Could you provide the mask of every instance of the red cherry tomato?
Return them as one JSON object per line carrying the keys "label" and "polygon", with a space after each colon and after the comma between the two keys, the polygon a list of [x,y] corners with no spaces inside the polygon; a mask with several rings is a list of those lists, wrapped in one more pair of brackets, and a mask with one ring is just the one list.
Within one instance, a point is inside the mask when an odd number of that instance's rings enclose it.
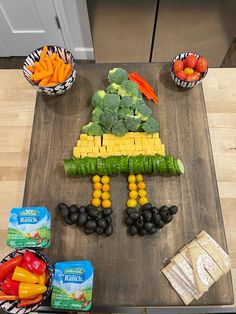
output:
{"label": "red cherry tomato", "polygon": [[208,66],[206,59],[202,57],[200,57],[197,61],[196,66],[196,70],[197,72],[201,72],[202,73],[206,71]]}
{"label": "red cherry tomato", "polygon": [[173,71],[176,73],[183,70],[183,64],[182,60],[176,60],[173,66]]}
{"label": "red cherry tomato", "polygon": [[198,81],[200,77],[199,76],[196,72],[195,73],[188,75],[187,76],[186,81],[193,82],[194,81]]}
{"label": "red cherry tomato", "polygon": [[184,59],[182,60],[183,64],[183,69],[185,69],[186,65],[186,59]]}
{"label": "red cherry tomato", "polygon": [[188,55],[185,62],[185,67],[187,67],[194,68],[196,65],[197,59],[195,55]]}
{"label": "red cherry tomato", "polygon": [[183,70],[178,72],[177,71],[176,75],[179,79],[184,80],[186,80],[187,76],[187,75]]}

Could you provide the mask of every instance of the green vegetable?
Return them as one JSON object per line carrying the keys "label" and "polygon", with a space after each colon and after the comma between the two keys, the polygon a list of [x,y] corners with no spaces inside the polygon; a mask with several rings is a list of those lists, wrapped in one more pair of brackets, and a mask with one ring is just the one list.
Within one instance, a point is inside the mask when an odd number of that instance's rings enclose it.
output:
{"label": "green vegetable", "polygon": [[111,85],[110,83],[106,89],[106,92],[109,93],[118,93],[118,91],[119,87],[121,86],[115,83],[111,83]]}
{"label": "green vegetable", "polygon": [[64,167],[65,171],[68,176],[73,176],[80,175],[78,176],[95,174],[104,175],[117,175],[121,173],[131,173],[135,174],[144,173],[157,175],[162,174],[168,174],[179,175],[184,173],[184,168],[183,164],[180,159],[176,159],[171,156],[167,156],[165,157],[157,154],[153,156],[145,156],[141,155],[133,157],[129,156],[112,156],[105,158],[99,157],[95,158],[91,157],[77,158],[74,157],[70,159],[64,160]]}
{"label": "green vegetable", "polygon": [[118,136],[122,136],[126,134],[128,132],[124,121],[122,120],[120,120],[116,122],[112,128],[111,132],[116,135]]}
{"label": "green vegetable", "polygon": [[153,133],[151,134],[158,132],[159,132],[159,124],[153,117],[149,117],[142,125],[143,132],[144,131],[148,133]]}
{"label": "green vegetable", "polygon": [[118,94],[122,97],[126,96],[130,96],[137,97],[139,94],[139,90],[138,85],[134,82],[130,80],[124,80],[121,84],[120,89],[119,87]]}
{"label": "green vegetable", "polygon": [[126,126],[129,131],[137,131],[139,129],[141,122],[141,118],[138,117],[133,115],[127,115],[125,119]]}
{"label": "green vegetable", "polygon": [[103,108],[104,112],[108,112],[112,113],[118,109],[120,105],[120,99],[119,95],[115,94],[106,94],[103,99],[103,103],[102,110]]}
{"label": "green vegetable", "polygon": [[133,98],[130,96],[125,96],[121,98],[120,105],[121,108],[128,108],[133,106],[134,102]]}
{"label": "green vegetable", "polygon": [[93,107],[100,106],[100,108],[103,104],[103,98],[105,97],[106,93],[104,90],[99,90],[95,92],[92,97],[91,102]]}
{"label": "green vegetable", "polygon": [[92,112],[92,122],[96,122],[99,123],[100,119],[99,119],[101,114],[103,113],[103,110],[99,107],[98,106],[94,108]]}
{"label": "green vegetable", "polygon": [[109,71],[108,78],[109,82],[112,83],[121,84],[122,82],[123,81],[128,79],[128,74],[124,69],[120,68],[113,68],[113,69]]}
{"label": "green vegetable", "polygon": [[142,121],[146,121],[152,113],[151,109],[145,104],[143,100],[138,100],[140,101],[137,101],[134,107],[135,115],[141,118]]}
{"label": "green vegetable", "polygon": [[101,124],[103,128],[106,133],[110,133],[109,132],[113,125],[117,122],[118,118],[118,116],[116,112],[110,113],[112,112],[105,112],[100,115],[100,124]]}
{"label": "green vegetable", "polygon": [[128,108],[119,108],[118,111],[118,115],[119,119],[123,119],[121,118],[125,119],[126,117],[134,114],[132,109]]}
{"label": "green vegetable", "polygon": [[92,122],[88,123],[88,124],[84,126],[83,125],[82,132],[85,133],[90,136],[101,136],[103,133],[103,131],[99,123],[95,122]]}

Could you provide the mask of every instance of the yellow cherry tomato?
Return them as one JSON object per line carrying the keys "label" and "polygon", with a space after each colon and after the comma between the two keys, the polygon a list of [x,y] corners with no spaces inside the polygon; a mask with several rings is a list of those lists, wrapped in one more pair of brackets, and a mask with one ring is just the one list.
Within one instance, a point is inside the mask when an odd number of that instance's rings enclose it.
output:
{"label": "yellow cherry tomato", "polygon": [[99,207],[101,204],[101,199],[97,198],[93,198],[91,202],[92,205],[96,207]]}
{"label": "yellow cherry tomato", "polygon": [[101,181],[104,185],[106,183],[107,185],[110,181],[110,178],[109,177],[105,175],[106,176],[102,176]]}
{"label": "yellow cherry tomato", "polygon": [[110,189],[110,185],[105,183],[105,184],[102,185],[102,191],[104,192],[108,192]]}
{"label": "yellow cherry tomato", "polygon": [[93,194],[93,198],[101,198],[102,194],[102,191],[100,190],[94,190]]}
{"label": "yellow cherry tomato", "polygon": [[141,206],[146,204],[147,202],[148,204],[148,200],[147,197],[142,197],[139,199],[139,203]]}
{"label": "yellow cherry tomato", "polygon": [[105,208],[110,208],[111,206],[112,205],[110,200],[103,200],[102,203],[102,207]]}
{"label": "yellow cherry tomato", "polygon": [[128,187],[130,191],[136,191],[137,189],[137,185],[134,183],[129,183],[129,186]]}
{"label": "yellow cherry tomato", "polygon": [[99,175],[94,175],[92,179],[93,183],[101,182],[99,181],[101,180]]}
{"label": "yellow cherry tomato", "polygon": [[127,207],[129,207],[133,208],[137,205],[137,201],[134,199],[128,199],[127,203]]}
{"label": "yellow cherry tomato", "polygon": [[147,195],[147,191],[143,189],[141,189],[138,191],[138,195],[141,197],[145,197]]}
{"label": "yellow cherry tomato", "polygon": [[138,195],[138,192],[136,191],[130,191],[129,196],[130,199],[137,199]]}
{"label": "yellow cherry tomato", "polygon": [[141,174],[137,174],[139,175],[136,175],[136,181],[138,182],[142,182],[143,180],[143,176]]}
{"label": "yellow cherry tomato", "polygon": [[131,183],[135,183],[136,182],[136,178],[135,175],[129,175],[128,178],[128,182]]}
{"label": "yellow cherry tomato", "polygon": [[95,182],[93,186],[94,190],[101,190],[102,188],[102,183],[98,182],[96,184]]}
{"label": "yellow cherry tomato", "polygon": [[143,182],[139,182],[138,185],[138,189],[142,190],[146,188],[146,184]]}
{"label": "yellow cherry tomato", "polygon": [[101,196],[103,200],[109,200],[110,198],[110,193],[108,192],[103,192]]}
{"label": "yellow cherry tomato", "polygon": [[194,70],[192,68],[188,67],[187,66],[184,70],[184,72],[188,75],[190,75],[194,73]]}

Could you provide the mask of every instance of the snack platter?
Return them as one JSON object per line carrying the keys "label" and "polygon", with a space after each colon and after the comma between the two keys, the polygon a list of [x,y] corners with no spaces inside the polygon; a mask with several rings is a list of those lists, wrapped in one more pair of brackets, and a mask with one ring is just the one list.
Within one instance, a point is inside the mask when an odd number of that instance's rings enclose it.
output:
{"label": "snack platter", "polygon": [[[51,247],[45,252],[52,262],[90,259],[94,268],[93,308],[105,307],[148,306],[182,306],[182,302],[161,272],[166,260],[171,259],[179,249],[189,242],[203,229],[207,232],[227,251],[220,205],[203,96],[201,85],[191,90],[183,92],[173,85],[168,75],[168,64],[122,64],[116,65],[130,72],[137,71],[153,86],[158,87],[157,91],[159,99],[157,107],[154,103],[148,103],[154,117],[160,124],[159,136],[163,146],[158,146],[160,155],[173,156],[174,171],[161,176],[160,168],[152,168],[156,172],[154,176],[142,172],[147,189],[149,202],[158,207],[165,205],[176,213],[175,205],[179,211],[170,223],[150,236],[140,237],[132,237],[124,222],[127,217],[125,211],[128,192],[126,167],[123,172],[116,168],[116,176],[110,176],[113,233],[107,237],[84,234],[80,228],[63,223],[57,208],[59,203],[83,205],[89,204],[94,189],[90,179],[95,173],[84,173],[90,176],[74,176],[74,164],[68,163],[64,169],[63,160],[70,160],[73,155],[80,160],[84,153],[81,149],[80,135],[81,129],[91,121],[91,97],[96,90],[105,89],[108,84],[107,77],[109,70],[117,66],[112,64],[104,65],[81,65],[78,70],[78,75],[72,88],[62,96],[50,99],[42,95],[37,96],[23,206],[45,206],[51,213]],[[201,297],[190,305],[202,305],[231,304],[233,300],[231,276],[228,272]],[[97,156],[94,149],[89,157],[91,162],[90,171],[95,164],[91,160]],[[129,160],[128,168],[141,163],[141,159],[135,165],[135,151],[132,156],[133,164]],[[77,164],[83,175],[83,167],[78,160]],[[182,174],[182,162],[186,171],[180,176],[176,174]],[[107,156],[103,152],[101,158],[115,158]],[[107,162],[108,173],[112,163]],[[115,139],[107,137],[108,142]],[[117,160],[112,159],[113,163],[118,164]],[[105,169],[104,163],[99,170]],[[161,162],[167,157],[162,156]],[[156,134],[152,139],[158,139]],[[146,163],[142,161],[144,169]],[[154,102],[158,100],[154,97]]]}

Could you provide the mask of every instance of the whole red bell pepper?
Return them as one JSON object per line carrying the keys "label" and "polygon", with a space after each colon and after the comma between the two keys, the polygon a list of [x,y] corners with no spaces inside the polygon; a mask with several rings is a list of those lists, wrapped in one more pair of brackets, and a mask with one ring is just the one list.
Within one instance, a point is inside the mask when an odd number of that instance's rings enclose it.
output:
{"label": "whole red bell pepper", "polygon": [[0,282],[2,282],[10,273],[14,271],[15,267],[20,265],[22,263],[23,257],[24,256],[20,255],[13,258],[12,258],[5,262],[1,264],[0,265]]}
{"label": "whole red bell pepper", "polygon": [[24,255],[23,260],[23,265],[22,263],[21,267],[25,268],[30,271],[38,275],[42,275],[45,270],[46,270],[46,263],[42,260],[37,257],[31,252],[27,251]]}
{"label": "whole red bell pepper", "polygon": [[11,279],[11,276],[8,277],[3,281],[1,285],[1,289],[5,294],[9,295],[18,296],[18,294],[20,282],[16,281]]}

